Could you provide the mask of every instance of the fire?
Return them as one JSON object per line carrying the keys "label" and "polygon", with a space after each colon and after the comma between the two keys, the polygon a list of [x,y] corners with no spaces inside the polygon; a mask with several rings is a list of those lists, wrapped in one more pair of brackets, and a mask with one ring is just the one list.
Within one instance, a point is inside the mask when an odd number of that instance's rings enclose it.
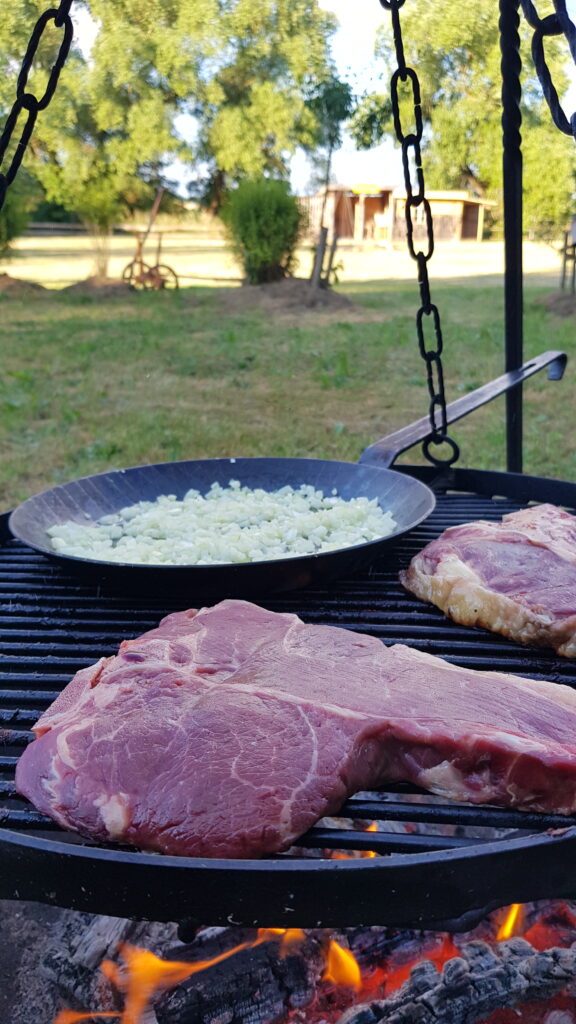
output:
{"label": "fire", "polygon": [[292,952],[296,951],[300,945],[304,942],[306,936],[303,930],[298,928],[278,929],[264,929],[262,928],[258,930],[258,938],[255,944],[272,939],[280,938],[280,953],[282,957],[288,956]]}
{"label": "fire", "polygon": [[[304,931],[298,928],[276,929],[260,928],[255,940],[242,943],[212,958],[193,962],[165,961],[151,952],[126,944],[119,948],[124,965],[119,965],[109,959],[102,962],[101,971],[125,998],[124,1010],[120,1013],[107,1012],[81,1013],[67,1009],[61,1010],[52,1024],[75,1024],[100,1018],[116,1018],[123,1024],[139,1024],[145,1011],[154,995],[169,989],[190,977],[231,957],[243,950],[253,948],[271,940],[279,941],[281,956],[287,956],[301,945],[306,937]],[[360,971],[352,954],[331,940],[328,948],[326,978],[336,984],[360,987]]]}
{"label": "fire", "polygon": [[[348,854],[338,851],[331,852],[331,859],[360,859],[375,858],[377,855],[375,851],[367,850],[356,854]],[[368,825],[364,831],[369,832],[378,832],[378,827],[377,822],[375,820]]]}
{"label": "fire", "polygon": [[512,904],[504,920],[497,933],[496,937],[497,941],[507,940],[520,931],[522,926],[522,904]]}
{"label": "fire", "polygon": [[335,940],[330,940],[328,951],[326,968],[322,979],[339,985],[360,989],[362,985],[362,981],[360,968],[355,958],[351,952],[338,944]]}
{"label": "fire", "polygon": [[[373,821],[366,829],[367,832],[377,832],[378,830],[377,822]],[[375,858],[377,855],[375,851],[368,850],[364,852],[364,857],[369,858]]]}

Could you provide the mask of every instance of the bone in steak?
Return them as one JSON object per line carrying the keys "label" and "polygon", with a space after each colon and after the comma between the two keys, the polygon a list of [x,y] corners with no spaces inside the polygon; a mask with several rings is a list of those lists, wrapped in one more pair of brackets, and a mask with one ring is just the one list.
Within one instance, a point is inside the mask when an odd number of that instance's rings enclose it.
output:
{"label": "bone in steak", "polygon": [[553,647],[558,653],[567,657],[576,657],[576,517],[550,504],[544,504],[504,516],[500,523],[479,521],[450,528],[414,557],[408,569],[399,575],[404,586],[418,597],[434,604],[455,621],[468,626],[482,626],[522,643]]}
{"label": "bone in steak", "polygon": [[16,789],[63,826],[101,840],[112,840],[171,854],[243,858],[285,849],[323,816],[336,812],[348,795],[393,780],[408,780],[449,798],[568,813],[576,811],[576,695],[564,686],[500,674],[465,670],[401,645],[387,647],[376,638],[334,627],[306,625],[295,615],[274,613],[244,601],[227,600],[211,608],[170,614],[157,629],[122,644],[117,655],[79,673],[36,725],[36,738],[19,759]]}

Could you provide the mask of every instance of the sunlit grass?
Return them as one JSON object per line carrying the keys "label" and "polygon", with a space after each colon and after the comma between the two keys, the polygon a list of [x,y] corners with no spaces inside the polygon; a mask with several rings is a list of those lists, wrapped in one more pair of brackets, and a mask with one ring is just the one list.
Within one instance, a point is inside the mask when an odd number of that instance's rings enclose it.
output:
{"label": "sunlit grass", "polygon": [[[413,282],[376,281],[339,286],[354,304],[345,309],[292,311],[233,310],[228,289],[192,287],[177,293],[125,294],[105,301],[53,292],[23,299],[2,297],[3,372],[0,384],[0,476],[4,508],[53,483],[111,468],[165,460],[241,455],[302,456],[355,460],[372,441],[426,413],[428,402],[424,367],[418,353],[415,328],[416,289]],[[446,380],[450,400],[503,372],[503,299],[500,287],[440,283],[434,288],[444,327]],[[575,368],[570,362],[564,381],[552,384],[542,375],[526,384],[526,472],[570,478],[576,476],[576,452],[573,445]],[[462,465],[504,469],[504,401],[499,400],[452,428],[462,448]],[[540,289],[527,290],[526,357],[552,347],[574,351],[574,322],[553,317],[534,301]]]}

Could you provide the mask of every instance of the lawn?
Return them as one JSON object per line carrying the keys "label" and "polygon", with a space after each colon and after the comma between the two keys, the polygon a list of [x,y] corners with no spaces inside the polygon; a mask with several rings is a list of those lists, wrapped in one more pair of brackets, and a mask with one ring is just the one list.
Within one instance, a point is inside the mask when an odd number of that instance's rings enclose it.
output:
{"label": "lawn", "polygon": [[[176,293],[125,293],[106,300],[54,291],[27,296],[1,297],[3,358],[0,472],[4,509],[54,483],[112,468],[161,461],[229,455],[314,456],[355,461],[367,444],[428,411],[424,367],[418,353],[415,329],[417,290],[413,281],[352,281],[337,287],[353,303],[345,308],[280,310],[231,302],[235,288],[191,287]],[[500,287],[473,281],[454,283],[445,280],[435,285],[434,297],[441,310],[445,341],[445,370],[449,400],[473,388],[503,370],[503,295]],[[576,452],[573,444],[576,366],[573,360],[562,382],[550,382],[541,374],[526,385],[525,471],[532,474],[576,478]],[[504,403],[502,398],[452,428],[462,450],[461,465],[505,469]],[[526,358],[553,347],[574,353],[574,320],[554,317],[536,300],[549,289],[530,287],[526,299]],[[417,452],[403,461],[421,461]]]}

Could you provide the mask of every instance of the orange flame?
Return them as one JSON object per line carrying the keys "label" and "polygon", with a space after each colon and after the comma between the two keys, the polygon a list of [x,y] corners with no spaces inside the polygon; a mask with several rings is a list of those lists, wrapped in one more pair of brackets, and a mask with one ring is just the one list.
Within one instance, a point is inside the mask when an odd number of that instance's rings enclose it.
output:
{"label": "orange flame", "polygon": [[[330,854],[330,859],[348,859],[375,858],[377,855],[375,851],[368,850],[355,854],[349,854],[339,851],[335,851]],[[369,832],[378,832],[378,827],[377,822],[373,821],[364,831]]]}
{"label": "orange flame", "polygon": [[522,926],[522,904],[512,904],[504,920],[497,933],[496,937],[497,941],[502,941],[511,938],[514,934],[518,934],[521,930]]}
{"label": "orange flame", "polygon": [[[378,826],[376,821],[373,821],[366,829],[367,832],[378,832]],[[363,853],[364,858],[375,858],[377,855],[375,851],[368,850]]]}
{"label": "orange flame", "polygon": [[258,938],[255,944],[280,937],[280,953],[281,957],[287,956],[294,951],[304,942],[306,937],[304,931],[299,928],[277,929],[268,929],[260,928],[258,931]]}
{"label": "orange flame", "polygon": [[339,985],[360,989],[362,984],[360,968],[355,958],[351,952],[338,944],[335,940],[330,940],[328,950],[326,968],[322,979]]}
{"label": "orange flame", "polygon": [[[121,1017],[122,1024],[137,1024],[143,1012],[149,1004],[151,998],[155,993],[167,990],[204,968],[208,962],[199,961],[192,964],[185,962],[162,960],[150,952],[126,944],[121,947],[121,953],[126,965],[126,971],[111,961],[104,961],[100,969],[126,997],[125,1007]],[[231,955],[233,950],[216,957],[213,962],[217,962]]]}

